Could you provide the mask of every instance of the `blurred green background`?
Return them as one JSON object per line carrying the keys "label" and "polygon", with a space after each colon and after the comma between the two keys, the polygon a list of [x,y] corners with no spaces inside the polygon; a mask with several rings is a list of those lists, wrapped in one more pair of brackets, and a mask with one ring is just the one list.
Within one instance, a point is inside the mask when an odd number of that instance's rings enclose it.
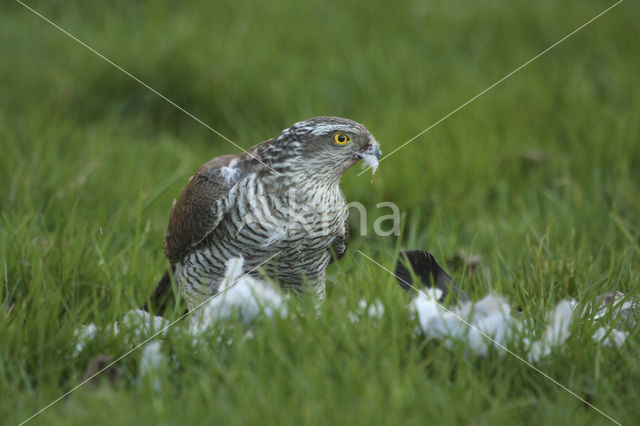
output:
{"label": "blurred green background", "polygon": [[[393,280],[354,251],[360,248],[391,267],[398,247],[427,248],[443,263],[459,250],[481,255],[483,274],[451,271],[473,298],[496,290],[539,320],[558,299],[573,297],[583,300],[606,291],[640,290],[640,104],[638,3],[628,0],[381,163],[378,174],[357,176],[357,166],[343,177],[343,189],[348,201],[360,201],[368,207],[368,236],[355,236],[346,259],[330,268],[329,307],[376,296],[396,305],[396,314],[405,312]],[[171,203],[196,168],[214,156],[239,150],[13,0],[0,1],[0,253],[2,312],[0,323],[0,393],[7,395],[2,407],[16,423],[80,380],[85,359],[69,360],[71,332],[80,322],[109,322],[143,301],[167,266],[160,249]],[[611,1],[368,1],[364,2],[210,1],[31,1],[27,4],[245,149],[273,136],[296,121],[318,115],[343,115],[367,125],[388,153],[609,6]],[[408,331],[388,341],[374,331],[367,335],[376,342],[334,354],[371,360],[349,371],[377,371],[385,359],[383,343],[402,346],[412,356],[389,368],[389,383],[368,382],[371,392],[349,387],[354,376],[327,379],[320,360],[296,372],[315,386],[317,393],[303,387],[283,390],[272,382],[272,401],[248,402],[239,394],[223,400],[227,408],[211,417],[223,421],[339,422],[339,413],[353,409],[355,423],[434,419],[444,423],[533,421],[527,413],[543,410],[549,423],[577,419],[598,423],[606,420],[531,373],[512,382],[509,368],[497,382],[518,389],[512,399],[493,387],[491,366],[438,381],[424,364],[423,344],[410,335]],[[572,373],[562,362],[552,365],[562,383],[572,383],[621,420],[638,420],[640,411],[627,405],[637,399],[637,343],[592,365],[581,343],[573,347]],[[119,422],[181,422],[158,408],[159,401],[126,388],[119,393],[61,403],[55,414],[42,414],[38,422],[115,421],[107,407],[124,406]],[[197,419],[219,395],[215,377],[207,386],[196,371],[166,380],[196,381],[201,392],[171,394],[177,407],[188,399],[186,419]],[[403,213],[401,237],[376,237],[371,230],[375,217],[389,212],[375,207],[381,201],[394,201]],[[268,354],[263,377],[238,360],[238,387],[255,389],[270,385]],[[269,345],[283,344],[284,354],[313,357],[313,332],[303,333],[310,343],[288,346],[263,329]],[[443,414],[447,406],[461,399],[469,404],[461,414]],[[304,391],[320,400],[332,393],[323,410],[297,394]],[[429,380],[432,401],[428,403],[414,400]],[[457,372],[466,362],[462,353],[445,367]],[[416,377],[416,383],[395,382],[392,377]],[[476,395],[469,395],[470,380],[477,375]],[[290,413],[279,418],[268,403]],[[363,330],[350,331],[340,336],[347,341]],[[134,417],[136,410],[149,410],[150,416]],[[336,322],[347,313],[336,308]]]}

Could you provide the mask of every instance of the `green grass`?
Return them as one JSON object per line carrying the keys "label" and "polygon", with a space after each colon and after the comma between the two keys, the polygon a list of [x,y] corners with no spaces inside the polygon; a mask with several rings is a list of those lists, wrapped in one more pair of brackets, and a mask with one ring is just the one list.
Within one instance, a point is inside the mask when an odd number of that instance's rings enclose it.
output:
{"label": "green grass", "polygon": [[[638,2],[627,1],[383,162],[374,179],[350,170],[342,181],[346,198],[369,206],[369,235],[355,238],[345,259],[329,268],[328,298],[317,318],[306,302],[290,317],[255,324],[253,339],[241,342],[245,327],[232,325],[194,351],[178,328],[170,333],[164,349],[171,355],[171,368],[161,374],[162,390],[154,391],[149,383],[137,383],[137,354],[123,360],[124,377],[114,386],[84,386],[34,419],[33,424],[152,424],[231,423],[326,424],[472,423],[599,424],[608,420],[514,358],[493,353],[484,360],[415,335],[406,308],[409,299],[389,276],[356,252],[359,248],[390,268],[398,247],[425,248],[443,262],[461,248],[481,255],[490,274],[470,276],[451,271],[472,299],[498,291],[542,328],[545,316],[560,299],[575,297],[584,302],[605,291],[640,292],[640,83],[640,35]],[[238,150],[15,2],[3,1],[0,16],[0,302],[0,424],[17,424],[81,381],[86,364],[95,352],[117,356],[128,349],[121,338],[100,340],[73,359],[72,331],[84,322],[109,323],[143,302],[168,264],[160,251],[170,205],[194,170],[209,158]],[[245,148],[272,136],[295,121],[317,115],[342,115],[366,124],[387,153],[613,3],[605,1],[360,2],[244,2],[28,2],[34,8]],[[593,323],[575,324],[567,345],[538,364],[540,368],[623,424],[639,423],[640,374],[638,332],[634,329],[622,349],[603,348],[592,342]],[[401,237],[377,237],[371,232],[378,202],[395,201],[403,213]],[[347,314],[360,299],[383,301],[387,312],[374,328],[371,322],[350,323]],[[526,164],[521,155],[534,149],[547,153],[547,163]]]}

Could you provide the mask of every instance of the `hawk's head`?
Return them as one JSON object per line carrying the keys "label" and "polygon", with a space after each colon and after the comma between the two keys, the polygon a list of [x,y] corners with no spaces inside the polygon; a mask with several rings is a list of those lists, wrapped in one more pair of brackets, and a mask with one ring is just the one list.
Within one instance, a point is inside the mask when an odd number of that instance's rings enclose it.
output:
{"label": "hawk's head", "polygon": [[339,177],[351,166],[362,158],[375,169],[380,156],[379,144],[372,135],[363,125],[348,119],[337,117],[315,117],[295,124],[281,132],[271,145],[271,166],[285,170],[307,171],[311,174]]}

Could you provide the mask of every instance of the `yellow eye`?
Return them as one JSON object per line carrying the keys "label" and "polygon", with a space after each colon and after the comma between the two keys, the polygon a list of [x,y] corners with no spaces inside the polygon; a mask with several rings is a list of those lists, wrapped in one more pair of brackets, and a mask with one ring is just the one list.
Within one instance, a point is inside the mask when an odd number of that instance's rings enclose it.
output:
{"label": "yellow eye", "polygon": [[345,134],[343,133],[338,132],[333,135],[333,142],[339,145],[344,145],[350,142],[351,142],[351,138]]}

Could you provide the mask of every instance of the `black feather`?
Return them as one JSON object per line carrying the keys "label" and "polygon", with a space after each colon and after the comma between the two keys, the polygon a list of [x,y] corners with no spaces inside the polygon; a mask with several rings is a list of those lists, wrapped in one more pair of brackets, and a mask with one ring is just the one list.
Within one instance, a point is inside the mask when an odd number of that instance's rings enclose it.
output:
{"label": "black feather", "polygon": [[423,250],[400,250],[399,257],[396,266],[395,275],[398,282],[403,289],[407,291],[419,286],[413,280],[412,273],[420,279],[422,286],[429,288],[437,288],[441,290],[443,294],[439,301],[443,302],[450,293],[453,302],[468,302],[469,298],[467,296],[437,262],[431,254]]}
{"label": "black feather", "polygon": [[184,313],[188,312],[184,302],[180,296],[180,293],[170,278],[176,267],[172,265],[171,270],[167,270],[157,284],[155,289],[144,304],[140,309],[155,315],[164,316],[174,310],[180,310]]}

